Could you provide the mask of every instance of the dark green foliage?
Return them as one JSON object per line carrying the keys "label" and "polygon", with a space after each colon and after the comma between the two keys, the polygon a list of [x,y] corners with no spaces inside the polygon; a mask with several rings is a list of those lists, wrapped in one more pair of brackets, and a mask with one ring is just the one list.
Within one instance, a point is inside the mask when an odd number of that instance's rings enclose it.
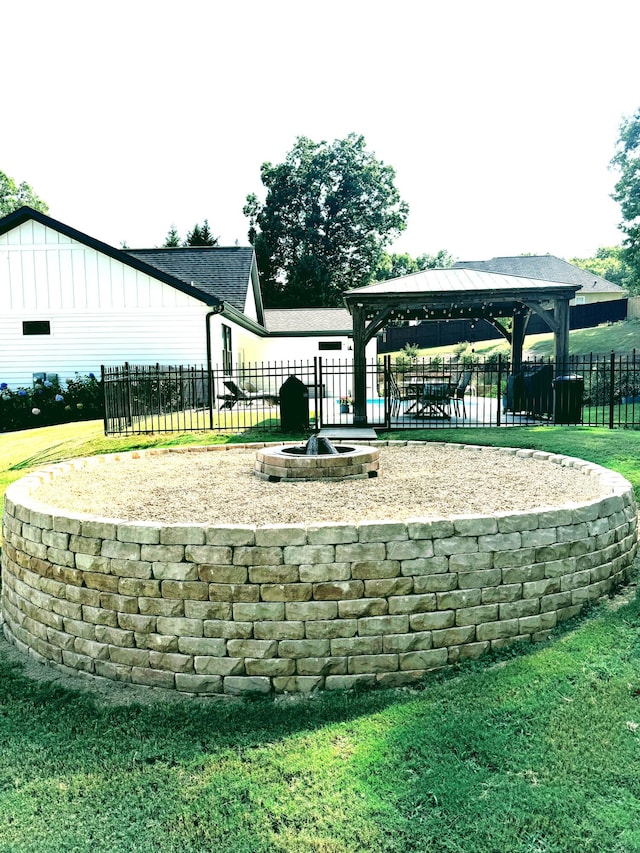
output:
{"label": "dark green foliage", "polygon": [[172,225],[161,248],[174,248],[194,246],[217,246],[219,242],[219,238],[214,236],[211,230],[207,219],[205,219],[202,225],[196,223],[191,231],[188,231],[185,239],[182,241],[174,224]]}
{"label": "dark green foliage", "polygon": [[218,243],[218,238],[213,236],[208,223],[207,218],[202,225],[196,224],[192,231],[188,232],[183,245],[186,246],[216,246]]}
{"label": "dark green foliage", "polygon": [[621,124],[616,153],[611,162],[612,166],[618,171],[619,175],[612,198],[620,204],[622,217],[622,221],[619,226],[624,235],[623,243],[625,260],[632,272],[630,287],[633,293],[640,293],[640,108],[633,116],[625,118]]}
{"label": "dark green foliage", "polygon": [[380,281],[396,278],[428,269],[442,269],[451,267],[455,260],[447,250],[440,250],[435,255],[423,254],[415,258],[408,254],[384,253],[373,275],[373,280]]}
{"label": "dark green foliage", "polygon": [[624,249],[620,246],[599,248],[593,258],[572,258],[569,262],[596,275],[627,289],[631,289],[633,279],[632,272],[625,259]]}
{"label": "dark green foliage", "polygon": [[3,217],[25,205],[46,214],[48,211],[48,205],[38,197],[30,186],[24,182],[18,184],[3,172],[0,171],[0,217]]}
{"label": "dark green foliage", "polygon": [[342,140],[318,143],[300,136],[282,164],[263,163],[260,177],[268,192],[263,205],[254,194],[248,196],[244,212],[250,219],[249,239],[254,246],[262,282],[265,305],[291,307],[342,306],[342,291],[367,284],[380,261],[384,247],[394,240],[406,226],[408,207],[394,186],[395,172],[369,152],[362,136],[351,134]]}
{"label": "dark green foliage", "polygon": [[165,248],[176,248],[181,247],[182,243],[175,225],[172,225],[166,237],[162,247]]}

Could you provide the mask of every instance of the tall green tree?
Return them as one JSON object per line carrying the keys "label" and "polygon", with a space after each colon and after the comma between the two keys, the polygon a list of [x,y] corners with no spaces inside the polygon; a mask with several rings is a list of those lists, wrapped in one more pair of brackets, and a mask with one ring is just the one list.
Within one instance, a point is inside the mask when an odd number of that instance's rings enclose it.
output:
{"label": "tall green tree", "polygon": [[203,225],[196,224],[191,232],[187,232],[187,236],[183,246],[217,246],[219,238],[214,236],[211,231],[207,219],[205,219]]}
{"label": "tall green tree", "polygon": [[25,182],[18,184],[11,178],[4,173],[0,171],[0,217],[4,216],[25,205],[41,212],[47,214],[49,209],[47,204],[39,198],[31,187]]}
{"label": "tall green tree", "polygon": [[635,293],[640,292],[640,108],[633,116],[625,118],[621,124],[616,152],[610,164],[618,171],[619,177],[611,197],[621,205],[622,221],[619,226],[624,235],[623,244],[624,258],[631,270],[632,278],[630,290]]}
{"label": "tall green tree", "polygon": [[369,283],[385,249],[406,227],[408,205],[401,198],[395,186],[395,171],[368,151],[363,136],[351,133],[343,140],[317,143],[306,137],[299,137],[282,164],[263,163],[260,177],[267,191],[265,203],[260,203],[255,194],[248,194],[244,212],[250,219],[249,241],[254,245],[263,288],[264,301],[267,306],[309,307],[342,305],[342,291]]}
{"label": "tall green tree", "polygon": [[452,267],[454,260],[453,256],[446,250],[440,250],[434,255],[425,253],[415,258],[407,253],[400,254],[384,252],[373,276],[373,280],[378,281],[391,279],[407,275],[427,269],[440,269]]}

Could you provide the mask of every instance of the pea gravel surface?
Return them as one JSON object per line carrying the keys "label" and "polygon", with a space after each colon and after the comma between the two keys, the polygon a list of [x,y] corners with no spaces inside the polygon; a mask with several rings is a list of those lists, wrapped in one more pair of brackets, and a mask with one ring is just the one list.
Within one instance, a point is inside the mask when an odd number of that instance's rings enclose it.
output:
{"label": "pea gravel surface", "polygon": [[173,452],[143,455],[139,459],[124,455],[120,460],[65,473],[39,488],[33,497],[47,505],[101,517],[167,523],[276,524],[330,522],[351,522],[505,512],[586,502],[602,495],[605,489],[598,478],[545,459],[518,456],[490,448],[465,448],[458,445],[421,444],[380,447],[380,470],[378,478],[333,481],[269,482],[254,475],[255,447],[212,452]]}

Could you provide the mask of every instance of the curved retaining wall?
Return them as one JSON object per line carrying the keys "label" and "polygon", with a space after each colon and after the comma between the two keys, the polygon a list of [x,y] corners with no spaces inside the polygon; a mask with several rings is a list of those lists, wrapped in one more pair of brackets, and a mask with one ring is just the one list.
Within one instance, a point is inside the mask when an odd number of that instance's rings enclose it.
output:
{"label": "curved retaining wall", "polygon": [[2,608],[6,638],[36,658],[110,679],[204,694],[294,692],[376,685],[393,686],[414,682],[429,671],[516,641],[544,639],[559,621],[577,614],[584,603],[600,598],[626,579],[637,548],[637,510],[631,485],[616,473],[581,460],[530,451],[504,450],[516,456],[535,455],[601,478],[608,494],[598,500],[545,510],[502,513],[494,515],[376,522],[262,526],[132,523],[72,514],[38,504],[31,494],[42,482],[63,471],[120,457],[102,457],[52,466],[12,484],[6,491],[2,551]]}

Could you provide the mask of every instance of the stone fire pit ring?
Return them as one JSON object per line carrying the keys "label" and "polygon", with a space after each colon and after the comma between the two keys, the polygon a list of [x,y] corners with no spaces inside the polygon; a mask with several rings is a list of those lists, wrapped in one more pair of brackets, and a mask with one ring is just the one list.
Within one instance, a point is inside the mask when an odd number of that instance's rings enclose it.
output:
{"label": "stone fire pit ring", "polygon": [[301,447],[285,446],[267,447],[257,450],[254,471],[257,475],[273,481],[293,479],[298,480],[337,478],[364,478],[377,476],[379,468],[379,448],[370,446],[357,446],[335,445],[336,455],[303,455]]}
{"label": "stone fire pit ring", "polygon": [[[478,515],[273,525],[136,522],[95,516],[39,503],[38,487],[65,472],[165,452],[154,450],[65,462],[27,476],[7,487],[3,522],[2,609],[5,636],[25,653],[59,668],[115,680],[204,695],[264,694],[413,684],[428,672],[518,641],[544,640],[558,623],[577,614],[585,603],[599,599],[628,579],[637,546],[637,510],[632,486],[619,474],[576,458],[535,452],[551,464],[578,469],[586,477],[597,477],[603,489],[597,498],[553,507]],[[475,460],[491,453],[512,453],[514,460],[533,451],[473,447]]]}

